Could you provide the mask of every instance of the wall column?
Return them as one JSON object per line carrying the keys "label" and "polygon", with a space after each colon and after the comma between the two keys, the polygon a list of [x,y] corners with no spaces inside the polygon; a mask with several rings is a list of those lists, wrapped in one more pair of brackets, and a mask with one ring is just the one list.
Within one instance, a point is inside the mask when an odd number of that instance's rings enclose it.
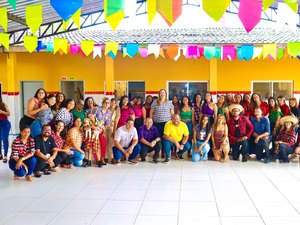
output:
{"label": "wall column", "polygon": [[12,130],[10,131],[14,134],[19,132],[19,126],[20,114],[19,93],[17,90],[16,79],[17,58],[17,53],[13,52],[7,54],[7,104],[11,113],[9,120],[11,123]]}
{"label": "wall column", "polygon": [[110,98],[114,97],[114,59],[113,59],[108,55],[106,55],[105,62],[105,78],[106,82],[105,93],[106,97]]}
{"label": "wall column", "polygon": [[209,72],[210,70],[209,74],[210,72],[209,81],[209,88],[215,102],[216,102],[216,97],[218,89],[217,86],[217,60],[216,58],[212,58],[212,60],[211,58],[209,62],[210,67]]}

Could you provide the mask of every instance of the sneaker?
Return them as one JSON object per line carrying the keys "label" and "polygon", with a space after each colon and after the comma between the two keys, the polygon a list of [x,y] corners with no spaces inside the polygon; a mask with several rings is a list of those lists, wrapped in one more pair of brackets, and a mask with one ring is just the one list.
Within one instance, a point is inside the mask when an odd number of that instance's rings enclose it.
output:
{"label": "sneaker", "polygon": [[180,159],[184,159],[181,154],[177,153],[176,154],[176,158]]}
{"label": "sneaker", "polygon": [[242,158],[242,162],[247,162],[247,156],[243,156]]}
{"label": "sneaker", "polygon": [[164,163],[168,164],[170,162],[170,158],[166,158],[164,161]]}
{"label": "sneaker", "polygon": [[43,171],[44,175],[50,175],[51,173],[48,169],[44,169]]}
{"label": "sneaker", "polygon": [[157,164],[158,162],[158,160],[157,159],[153,159],[153,163]]}
{"label": "sneaker", "polygon": [[100,161],[98,161],[97,166],[100,168],[104,167],[103,166],[102,162]]}
{"label": "sneaker", "polygon": [[147,159],[143,158],[142,157],[141,162],[145,162],[146,160]]}
{"label": "sneaker", "polygon": [[137,164],[138,162],[134,160],[128,160],[129,163],[133,164]]}
{"label": "sneaker", "polygon": [[34,174],[34,177],[39,178],[42,176],[40,172],[39,171],[37,172],[32,173]]}
{"label": "sneaker", "polygon": [[265,164],[268,164],[272,161],[269,159],[265,158],[264,160]]}

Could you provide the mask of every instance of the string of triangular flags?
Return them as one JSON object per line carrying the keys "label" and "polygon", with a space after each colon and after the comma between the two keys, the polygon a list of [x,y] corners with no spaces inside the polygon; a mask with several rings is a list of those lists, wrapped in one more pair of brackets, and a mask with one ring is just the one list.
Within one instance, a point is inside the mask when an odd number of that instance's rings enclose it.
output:
{"label": "string of triangular flags", "polygon": [[[300,42],[294,42],[288,43],[284,48],[282,44],[259,44],[255,45],[251,44],[235,45],[226,44],[221,46],[191,45],[161,44],[149,44],[127,43],[125,44],[112,41],[108,41],[104,44],[98,44],[91,40],[82,40],[81,43],[75,44],[70,44],[66,38],[54,38],[53,42],[49,42],[45,44],[35,36],[24,36],[24,46],[29,53],[43,51],[54,54],[58,53],[62,55],[65,54],[71,54],[75,55],[79,54],[85,57],[93,54],[93,58],[102,57],[102,51],[104,55],[108,55],[114,59],[120,54],[124,57],[130,57],[139,56],[145,58],[153,54],[156,59],[160,57],[165,58],[167,57],[175,61],[182,57],[189,59],[197,59],[204,57],[209,60],[213,58],[232,61],[235,60],[268,59],[274,60],[279,59],[285,59],[293,57],[296,57],[300,59]],[[9,51],[9,35],[0,32],[0,43]]]}
{"label": "string of triangular flags", "polygon": [[[238,15],[246,31],[249,32],[260,22],[262,13],[272,6],[275,0],[240,0],[239,3]],[[157,14],[161,15],[170,27],[182,14],[182,0],[147,0],[147,9],[149,26],[152,23]],[[70,21],[73,20],[77,27],[80,28],[80,21],[81,9],[83,5],[83,0],[50,0],[50,4],[57,13],[63,19],[63,29],[66,29]],[[136,0],[104,0],[104,18],[114,31],[126,15],[126,10],[133,7],[132,2],[136,5]],[[232,0],[202,0],[202,5],[203,11],[217,22],[219,21],[226,11]],[[34,35],[42,23],[42,5],[26,5],[26,23]],[[7,8],[0,8],[0,24],[7,33]],[[295,13],[298,13],[298,0],[283,0]],[[16,10],[18,5],[16,0],[7,0],[13,9]]]}

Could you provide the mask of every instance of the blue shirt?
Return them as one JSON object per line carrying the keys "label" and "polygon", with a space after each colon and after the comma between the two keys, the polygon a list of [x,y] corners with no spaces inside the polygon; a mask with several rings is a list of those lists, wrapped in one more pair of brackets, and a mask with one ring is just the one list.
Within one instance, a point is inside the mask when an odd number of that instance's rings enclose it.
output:
{"label": "blue shirt", "polygon": [[[264,134],[262,133],[269,132],[267,133],[271,134],[270,127],[270,122],[268,118],[263,116],[262,116],[259,122],[255,117],[251,119],[252,124],[254,125],[254,132],[258,134],[259,135]],[[261,142],[263,141],[259,140],[259,144],[261,144]]]}

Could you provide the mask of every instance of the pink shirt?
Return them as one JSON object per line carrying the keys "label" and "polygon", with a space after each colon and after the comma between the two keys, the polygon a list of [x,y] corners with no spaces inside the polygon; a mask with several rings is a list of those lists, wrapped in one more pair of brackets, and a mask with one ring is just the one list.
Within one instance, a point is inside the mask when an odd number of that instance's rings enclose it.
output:
{"label": "pink shirt", "polygon": [[135,106],[134,104],[133,108],[135,113],[135,117],[137,118],[141,118],[142,116],[142,106]]}
{"label": "pink shirt", "polygon": [[[37,98],[33,98],[29,99],[27,104],[28,106],[28,103],[32,100],[33,100],[35,104],[34,105],[33,110],[35,110],[39,108],[40,108],[40,103],[39,103]],[[38,113],[35,114],[31,116],[34,118],[37,119],[38,115]]]}

